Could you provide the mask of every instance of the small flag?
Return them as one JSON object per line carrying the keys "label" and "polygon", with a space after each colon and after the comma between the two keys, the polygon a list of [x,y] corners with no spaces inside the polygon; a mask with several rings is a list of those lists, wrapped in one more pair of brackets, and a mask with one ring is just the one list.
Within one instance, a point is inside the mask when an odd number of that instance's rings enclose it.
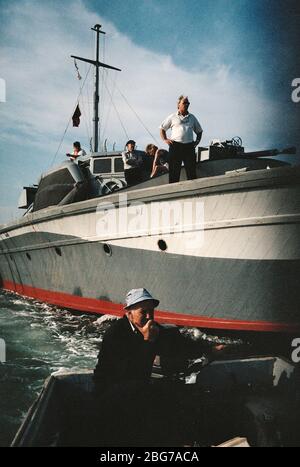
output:
{"label": "small flag", "polygon": [[74,64],[77,72],[77,76],[80,81],[82,78],[79,72],[79,69],[76,61],[74,58]]}
{"label": "small flag", "polygon": [[77,104],[77,106],[72,117],[73,125],[73,127],[78,127],[80,123],[80,119],[81,113],[79,106],[79,104]]}

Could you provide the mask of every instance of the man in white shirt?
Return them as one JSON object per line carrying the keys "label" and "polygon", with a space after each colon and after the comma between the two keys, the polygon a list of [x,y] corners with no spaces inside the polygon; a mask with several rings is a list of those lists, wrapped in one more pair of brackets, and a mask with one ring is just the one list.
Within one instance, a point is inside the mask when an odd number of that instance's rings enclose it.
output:
{"label": "man in white shirt", "polygon": [[75,141],[73,144],[73,153],[71,154],[67,153],[66,155],[71,158],[70,159],[70,160],[78,164],[78,161],[80,161],[82,157],[86,156],[86,152],[85,150],[81,148],[81,145],[79,141]]}
{"label": "man in white shirt", "polygon": [[[188,112],[188,108],[190,104],[187,96],[181,95],[178,99],[178,111],[168,116],[162,123],[160,127],[160,136],[169,146],[169,183],[179,182],[182,162],[184,162],[186,173],[189,180],[197,178],[196,171],[196,159],[195,148],[200,142],[203,130],[196,117]],[[168,139],[166,132],[171,128],[171,135]],[[194,142],[194,132],[196,135],[196,139]]]}

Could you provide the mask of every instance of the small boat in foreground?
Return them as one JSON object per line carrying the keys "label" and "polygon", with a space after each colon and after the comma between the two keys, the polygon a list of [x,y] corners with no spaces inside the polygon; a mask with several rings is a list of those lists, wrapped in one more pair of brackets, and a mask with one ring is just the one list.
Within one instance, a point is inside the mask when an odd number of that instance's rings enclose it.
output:
{"label": "small boat in foreground", "polygon": [[[260,357],[235,360],[216,361],[194,373],[185,376],[185,380],[181,384],[154,372],[151,384],[166,384],[171,396],[177,390],[186,395],[184,401],[187,413],[192,415],[193,420],[198,420],[193,429],[193,446],[215,446],[235,437],[245,437],[251,446],[300,446],[300,435],[298,427],[298,416],[300,412],[300,368],[280,358],[270,357]],[[102,441],[94,428],[102,417],[95,408],[95,389],[92,371],[75,372],[56,372],[48,378],[38,399],[30,409],[12,443],[12,447],[33,446],[102,446]],[[170,444],[155,444],[148,438],[148,446],[170,446]],[[117,446],[124,446],[121,438]],[[131,446],[136,446],[133,439]]]}

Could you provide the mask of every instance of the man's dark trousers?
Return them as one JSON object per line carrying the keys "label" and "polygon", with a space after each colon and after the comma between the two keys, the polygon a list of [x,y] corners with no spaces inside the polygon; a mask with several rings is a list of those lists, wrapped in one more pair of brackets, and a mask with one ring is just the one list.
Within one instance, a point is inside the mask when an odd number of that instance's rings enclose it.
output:
{"label": "man's dark trousers", "polygon": [[194,143],[183,143],[173,142],[169,147],[169,183],[177,183],[180,179],[180,174],[181,170],[182,162],[184,162],[184,166],[186,171],[187,179],[190,180],[197,178],[196,171],[196,159],[195,148]]}

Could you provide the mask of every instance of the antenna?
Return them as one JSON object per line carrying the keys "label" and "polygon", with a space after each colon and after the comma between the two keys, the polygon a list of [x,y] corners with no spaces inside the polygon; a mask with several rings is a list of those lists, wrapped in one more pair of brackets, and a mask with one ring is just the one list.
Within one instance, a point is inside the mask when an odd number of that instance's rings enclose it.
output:
{"label": "antenna", "polygon": [[94,103],[94,119],[93,117],[94,125],[93,138],[94,148],[93,146],[94,152],[98,152],[98,148],[99,142],[98,138],[99,126],[99,67],[111,69],[118,71],[122,71],[121,70],[112,66],[103,63],[99,61],[99,38],[100,34],[107,34],[103,31],[101,31],[101,25],[97,24],[90,30],[96,31],[96,55],[95,60],[88,59],[81,57],[71,55],[72,58],[80,60],[94,65],[96,69],[95,74],[95,80]]}

